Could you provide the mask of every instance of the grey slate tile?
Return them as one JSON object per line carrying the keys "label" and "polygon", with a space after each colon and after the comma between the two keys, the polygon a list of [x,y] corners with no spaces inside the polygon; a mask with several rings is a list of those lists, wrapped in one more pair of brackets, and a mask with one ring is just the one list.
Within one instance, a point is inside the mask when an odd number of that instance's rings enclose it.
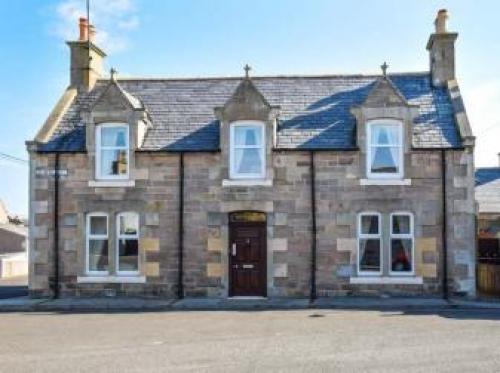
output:
{"label": "grey slate tile", "polygon": [[[362,103],[376,81],[377,76],[323,76],[319,77],[253,77],[253,82],[270,103],[281,107],[277,136],[277,147],[301,149],[321,148],[328,149],[346,149],[355,147],[355,118],[349,113],[352,106]],[[146,135],[143,150],[217,150],[219,146],[219,125],[214,115],[214,108],[225,103],[241,80],[237,78],[206,78],[208,79],[119,80],[120,85],[128,92],[143,102],[151,116],[153,125]],[[419,105],[420,111],[413,128],[413,143],[414,147],[446,148],[461,146],[453,113],[453,109],[446,90],[431,87],[429,74],[423,73],[390,75],[391,80],[410,103]],[[85,133],[80,114],[81,110],[89,107],[108,83],[102,79],[89,94],[78,96],[65,115],[49,141],[40,148],[46,151],[77,151],[85,149]]]}

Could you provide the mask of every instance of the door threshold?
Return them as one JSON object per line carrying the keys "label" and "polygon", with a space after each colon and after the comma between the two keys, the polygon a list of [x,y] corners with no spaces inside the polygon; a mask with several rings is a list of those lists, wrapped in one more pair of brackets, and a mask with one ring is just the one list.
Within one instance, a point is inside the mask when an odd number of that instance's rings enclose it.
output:
{"label": "door threshold", "polygon": [[232,300],[267,300],[268,298],[264,296],[232,296],[227,298],[227,299]]}

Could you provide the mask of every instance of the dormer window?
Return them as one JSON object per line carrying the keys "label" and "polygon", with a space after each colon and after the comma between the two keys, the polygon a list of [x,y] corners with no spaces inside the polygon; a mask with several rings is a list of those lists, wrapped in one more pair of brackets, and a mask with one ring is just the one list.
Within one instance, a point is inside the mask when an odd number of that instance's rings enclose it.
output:
{"label": "dormer window", "polygon": [[367,125],[367,174],[368,178],[377,179],[399,179],[403,178],[403,127],[400,121],[388,119],[370,121]]}
{"label": "dormer window", "polygon": [[105,180],[119,180],[128,179],[129,175],[129,125],[112,123],[96,125],[96,179]]}
{"label": "dormer window", "polygon": [[230,129],[230,179],[261,179],[265,178],[265,128],[264,123],[256,121],[239,121],[231,124]]}

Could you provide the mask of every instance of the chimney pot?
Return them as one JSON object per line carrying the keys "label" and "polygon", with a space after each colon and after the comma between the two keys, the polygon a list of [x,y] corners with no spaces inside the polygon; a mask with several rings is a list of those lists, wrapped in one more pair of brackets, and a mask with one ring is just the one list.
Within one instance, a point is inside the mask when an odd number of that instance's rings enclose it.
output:
{"label": "chimney pot", "polygon": [[447,33],[447,27],[448,13],[446,9],[442,9],[438,11],[437,16],[435,20],[435,29],[437,34]]}
{"label": "chimney pot", "polygon": [[79,40],[82,41],[87,41],[88,39],[88,20],[85,18],[83,17],[79,19]]}

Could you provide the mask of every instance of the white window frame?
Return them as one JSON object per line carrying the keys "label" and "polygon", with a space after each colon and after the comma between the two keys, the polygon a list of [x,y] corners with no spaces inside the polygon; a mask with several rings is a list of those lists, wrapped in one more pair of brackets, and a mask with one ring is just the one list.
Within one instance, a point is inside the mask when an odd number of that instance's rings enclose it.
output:
{"label": "white window frame", "polygon": [[[124,123],[102,123],[95,126],[96,135],[96,148],[95,146],[96,154],[96,180],[128,180],[130,172],[130,129],[128,124]],[[127,168],[126,174],[122,175],[102,175],[101,163],[102,151],[105,150],[126,150]],[[102,137],[101,133],[103,128],[126,128],[126,146],[102,146]]]}
{"label": "white window frame", "polygon": [[[383,225],[382,216],[380,213],[373,211],[368,211],[366,212],[362,212],[358,214],[357,244],[357,272],[359,276],[381,276],[383,272],[383,249],[384,245],[383,238]],[[360,267],[360,262],[361,258],[360,253],[360,239],[378,239],[380,242],[379,248],[380,252],[380,267],[379,271],[362,271]],[[378,234],[372,234],[362,233],[362,216],[378,216]]]}
{"label": "white window frame", "polygon": [[[389,274],[392,276],[415,276],[415,255],[414,222],[414,217],[413,213],[406,211],[395,211],[390,214],[389,243],[389,256],[390,260],[389,264]],[[392,271],[392,239],[411,239],[412,244],[411,251],[411,265],[412,271],[406,272]],[[404,234],[393,234],[393,216],[397,216],[409,216],[410,220],[410,233]]]}
{"label": "white window frame", "polygon": [[[264,179],[266,175],[266,140],[265,125],[262,121],[247,120],[242,121],[238,121],[230,123],[230,143],[229,166],[229,173],[230,179]],[[235,148],[241,149],[256,148],[260,150],[260,154],[262,161],[260,172],[251,174],[247,173],[242,174],[235,171]],[[253,145],[243,145],[235,146],[235,127],[258,127],[262,134],[262,142],[261,146]]]}
{"label": "white window frame", "polygon": [[[404,175],[404,144],[405,142],[403,130],[403,124],[400,120],[392,119],[377,119],[368,121],[366,125],[367,130],[366,137],[366,170],[367,178],[372,179],[402,179]],[[371,162],[373,150],[376,147],[386,147],[390,148],[394,147],[398,147],[398,159],[396,160],[398,163],[398,173],[372,173],[371,168]],[[372,136],[372,127],[383,125],[398,128],[398,134],[401,141],[399,145],[375,145],[371,143]]]}
{"label": "white window frame", "polygon": [[[99,212],[87,213],[86,224],[86,242],[85,265],[85,273],[88,275],[106,276],[109,275],[110,256],[110,252],[109,225],[109,216],[107,213]],[[108,271],[91,271],[90,268],[89,258],[90,250],[90,239],[103,240],[108,240]],[[101,235],[91,234],[91,226],[90,222],[92,217],[106,217],[106,235]]]}
{"label": "white window frame", "polygon": [[[116,215],[116,232],[115,255],[115,262],[116,274],[120,276],[134,276],[140,274],[140,257],[139,246],[138,247],[138,271],[120,271],[119,260],[119,245],[120,239],[136,239],[139,245],[139,236],[140,224],[139,214],[131,211],[126,212],[121,212]],[[137,231],[135,235],[122,235],[120,232],[120,217],[127,214],[131,214],[135,217],[137,224]]]}

